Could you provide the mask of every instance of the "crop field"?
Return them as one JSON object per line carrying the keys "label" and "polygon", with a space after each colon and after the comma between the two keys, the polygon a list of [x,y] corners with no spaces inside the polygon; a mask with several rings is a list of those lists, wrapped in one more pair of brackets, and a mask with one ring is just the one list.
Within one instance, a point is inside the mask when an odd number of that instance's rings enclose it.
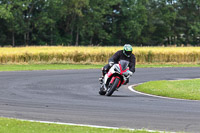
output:
{"label": "crop field", "polygon": [[[64,63],[85,64],[101,64],[106,63],[111,56],[118,50],[120,50],[124,47],[69,47],[55,46],[51,47],[47,46],[40,47],[22,47],[12,48],[10,47],[0,48],[0,64],[17,64],[30,63],[34,64],[41,63]],[[135,55],[137,64],[200,64],[200,47],[133,47],[133,52]]]}

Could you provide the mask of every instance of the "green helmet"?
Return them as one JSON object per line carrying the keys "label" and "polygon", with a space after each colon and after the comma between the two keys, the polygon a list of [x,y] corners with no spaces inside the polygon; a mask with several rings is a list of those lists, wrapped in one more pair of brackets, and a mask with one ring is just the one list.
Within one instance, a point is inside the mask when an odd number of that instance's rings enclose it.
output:
{"label": "green helmet", "polygon": [[130,57],[132,53],[132,46],[129,44],[125,44],[123,50],[124,55],[128,57]]}

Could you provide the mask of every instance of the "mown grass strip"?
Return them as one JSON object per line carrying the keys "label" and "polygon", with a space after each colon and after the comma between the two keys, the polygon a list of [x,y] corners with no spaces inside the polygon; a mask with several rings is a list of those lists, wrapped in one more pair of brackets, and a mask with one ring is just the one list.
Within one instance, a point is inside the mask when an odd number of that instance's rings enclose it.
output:
{"label": "mown grass strip", "polygon": [[200,67],[200,64],[145,64],[141,65],[143,64],[140,64],[136,65],[136,68],[157,68],[172,67]]}
{"label": "mown grass strip", "polygon": [[89,65],[73,64],[35,64],[19,65],[14,64],[12,65],[0,65],[0,71],[23,71],[38,70],[60,70],[75,69],[99,69],[104,65]]}
{"label": "mown grass strip", "polygon": [[137,86],[134,89],[138,91],[142,92],[159,96],[169,97],[174,98],[184,99],[193,100],[200,100],[200,79],[193,79],[191,80],[181,80],[169,81],[165,80],[159,81],[150,81]]}
{"label": "mown grass strip", "polygon": [[[74,126],[68,125],[54,124],[35,122],[24,121],[13,119],[4,118],[0,118],[0,133],[150,133],[149,131],[141,130],[134,130],[134,131],[126,129],[115,129],[97,128],[81,126]],[[160,133],[158,132],[153,132],[156,133]]]}
{"label": "mown grass strip", "polygon": [[[4,65],[0,65],[0,71],[23,71],[40,70],[59,70],[76,69],[100,69],[105,65],[100,65],[90,64],[86,65],[80,64],[8,64],[10,65],[6,64]],[[200,65],[186,64],[171,65],[169,64],[156,64],[158,65],[152,64],[147,64],[145,65],[136,65],[136,68],[149,68],[172,67],[200,67]]]}

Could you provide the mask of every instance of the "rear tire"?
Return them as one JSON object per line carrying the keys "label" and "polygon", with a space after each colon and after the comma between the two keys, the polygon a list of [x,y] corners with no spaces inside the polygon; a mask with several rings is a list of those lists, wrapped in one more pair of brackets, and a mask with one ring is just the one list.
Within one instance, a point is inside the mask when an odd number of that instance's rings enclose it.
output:
{"label": "rear tire", "polygon": [[116,90],[119,83],[120,79],[116,78],[113,84],[106,94],[106,96],[111,96],[115,90]]}

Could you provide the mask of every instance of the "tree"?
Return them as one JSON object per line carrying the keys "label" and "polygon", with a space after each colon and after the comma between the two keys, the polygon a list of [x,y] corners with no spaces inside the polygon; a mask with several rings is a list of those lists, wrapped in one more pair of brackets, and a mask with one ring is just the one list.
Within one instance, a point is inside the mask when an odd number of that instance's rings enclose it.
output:
{"label": "tree", "polygon": [[57,22],[60,20],[63,14],[62,13],[62,8],[60,8],[62,5],[62,1],[58,0],[45,0],[47,1],[37,0],[39,1],[35,1],[34,7],[32,13],[32,18],[31,25],[30,25],[32,29],[32,43],[34,44],[39,42],[42,45],[48,44],[51,45],[56,45],[57,38],[61,37],[60,36],[58,32]]}
{"label": "tree", "polygon": [[1,7],[6,7],[5,10],[6,8],[7,15],[4,14],[4,19],[7,24],[8,31],[11,33],[12,37],[12,42],[13,48],[15,45],[15,34],[20,34],[24,32],[29,26],[24,22],[24,19],[28,18],[29,16],[24,15],[23,12],[27,10],[28,6],[28,5],[31,0],[22,1],[20,0],[1,0]]}
{"label": "tree", "polygon": [[185,1],[181,0],[177,0],[177,5],[178,15],[176,21],[177,32],[177,36],[183,35],[183,36],[179,38],[182,40],[181,43],[190,44],[196,42],[196,39],[199,35],[199,30],[200,16],[200,1],[198,0],[191,0]]}
{"label": "tree", "polygon": [[63,0],[63,5],[61,6],[63,14],[62,18],[59,23],[61,24],[60,29],[62,34],[67,38],[66,43],[73,45],[72,44],[78,45],[79,44],[79,40],[80,30],[82,25],[83,9],[87,7],[89,3],[89,0]]}
{"label": "tree", "polygon": [[[83,11],[83,16],[84,14],[83,21],[83,25],[81,31],[81,39],[84,41],[82,42],[87,44],[94,45],[102,45],[104,41],[104,43],[106,43],[111,39],[110,36],[109,27],[106,26],[111,24],[110,23],[109,17],[113,14],[112,6],[113,6],[119,3],[119,0],[114,0],[110,1],[104,0],[90,0],[89,6]],[[88,41],[85,41],[86,40]]]}
{"label": "tree", "polygon": [[126,43],[129,43],[137,45],[167,45],[178,44],[176,45],[185,44],[200,44],[200,0],[186,0],[188,1],[180,0],[111,0],[113,1],[105,0],[22,0],[0,0],[0,45],[11,44],[14,46],[19,45],[75,45],[118,45]]}
{"label": "tree", "polygon": [[156,1],[152,0],[149,0],[149,2],[146,8],[147,8],[148,12],[148,23],[144,28],[142,32],[142,35],[144,35],[140,37],[143,45],[159,45],[164,43],[171,44],[172,44],[171,38],[174,36],[174,27],[177,13],[173,5],[173,1],[171,0],[170,2],[166,0],[160,0]]}

